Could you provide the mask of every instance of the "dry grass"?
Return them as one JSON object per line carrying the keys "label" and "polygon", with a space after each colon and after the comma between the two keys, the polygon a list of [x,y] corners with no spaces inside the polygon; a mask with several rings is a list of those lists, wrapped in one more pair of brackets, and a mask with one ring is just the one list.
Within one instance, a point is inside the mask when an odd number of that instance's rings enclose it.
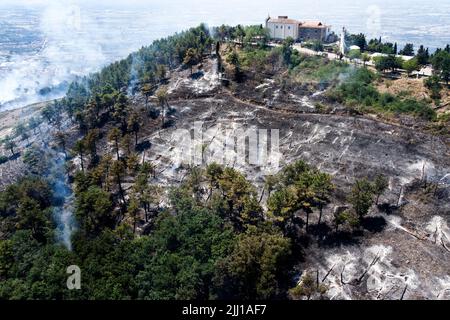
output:
{"label": "dry grass", "polygon": [[[424,85],[423,79],[420,79],[403,77],[400,79],[396,80],[381,78],[377,84],[377,88],[380,92],[385,93],[389,93],[395,95],[404,95],[412,97],[418,100],[431,100],[430,96],[430,92]],[[441,91],[441,98],[439,106],[434,105],[438,113],[442,113],[450,111],[450,90],[447,88],[443,88]]]}

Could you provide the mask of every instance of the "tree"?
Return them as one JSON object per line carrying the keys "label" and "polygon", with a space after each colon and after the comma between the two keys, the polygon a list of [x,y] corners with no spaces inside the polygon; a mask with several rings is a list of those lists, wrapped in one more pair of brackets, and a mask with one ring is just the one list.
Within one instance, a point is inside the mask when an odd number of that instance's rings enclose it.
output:
{"label": "tree", "polygon": [[165,123],[165,113],[166,105],[168,108],[168,93],[166,88],[162,88],[158,90],[156,94],[159,104],[162,110],[161,114],[162,116],[162,125],[160,126],[164,127]]}
{"label": "tree", "polygon": [[360,220],[368,213],[373,203],[373,198],[374,192],[373,185],[366,179],[362,179],[356,181],[353,187],[350,195],[348,200],[352,205],[355,212],[358,216]]}
{"label": "tree", "polygon": [[414,56],[414,45],[411,43],[407,43],[402,50],[399,51],[400,56],[401,55],[408,56]]}
{"label": "tree", "polygon": [[361,58],[363,62],[363,66],[366,67],[367,61],[368,63],[371,59],[371,56],[369,54],[365,53],[363,53],[361,57]]}
{"label": "tree", "polygon": [[96,186],[90,186],[87,190],[76,194],[75,207],[75,212],[77,220],[80,224],[83,231],[88,237],[97,235],[105,228],[112,228],[115,223],[115,216],[111,199],[110,194]]}
{"label": "tree", "polygon": [[314,205],[319,208],[319,215],[318,224],[322,223],[321,222],[323,212],[323,208],[330,200],[331,193],[335,188],[335,187],[331,180],[331,176],[325,173],[317,172],[313,177],[313,189],[315,194],[314,197]]}
{"label": "tree", "polygon": [[28,197],[24,197],[19,201],[19,205],[17,211],[17,227],[20,229],[26,229],[31,230],[33,237],[37,240],[41,242],[46,242],[47,235],[50,231],[52,226],[51,225],[50,211],[45,209],[41,208],[40,204],[35,200]]}
{"label": "tree", "polygon": [[142,87],[141,90],[144,95],[146,100],[145,101],[145,106],[147,109],[148,105],[149,96],[152,94],[154,86],[153,85],[149,83],[145,83]]}
{"label": "tree", "polygon": [[200,59],[199,54],[197,50],[193,48],[189,48],[187,51],[183,61],[184,64],[190,68],[190,72],[192,76],[193,70],[193,66],[197,64],[198,63]]}
{"label": "tree", "polygon": [[376,199],[375,204],[378,205],[379,198],[388,187],[389,185],[389,180],[383,175],[380,174],[376,176],[375,179],[373,183],[373,191],[376,197]]}
{"label": "tree", "polygon": [[74,144],[73,151],[79,156],[80,160],[80,163],[82,171],[83,173],[84,171],[84,156],[86,148],[85,143],[86,142],[82,139],[76,141],[75,146]]}
{"label": "tree", "polygon": [[320,221],[322,217],[322,209],[329,200],[330,193],[334,188],[329,175],[311,167],[302,161],[298,161],[285,167],[279,174],[280,181],[275,192],[269,198],[267,204],[268,210],[268,214],[282,223],[285,229],[294,221],[295,215],[299,210],[306,214],[306,228],[308,231],[309,221],[309,217],[315,207],[320,210]]}
{"label": "tree", "polygon": [[19,123],[14,129],[14,134],[16,137],[20,137],[22,140],[26,140],[28,141],[29,136],[27,130],[28,132],[27,128],[24,123]]}
{"label": "tree", "polygon": [[139,116],[136,112],[132,112],[128,119],[128,130],[134,133],[135,139],[135,147],[137,146],[138,142],[138,135],[141,125],[141,120]]}
{"label": "tree", "polygon": [[226,57],[226,61],[233,67],[233,76],[234,80],[238,80],[240,77],[240,65],[239,56],[235,49]]}
{"label": "tree", "polygon": [[219,261],[223,261],[232,249],[234,236],[230,229],[215,211],[199,206],[193,198],[182,190],[177,189],[170,193],[171,206],[175,214],[163,213],[156,219],[154,228],[150,237],[143,237],[144,250],[140,250],[142,257],[140,263],[143,267],[135,279],[139,290],[139,298],[152,299],[191,299],[202,300],[211,299],[217,296],[221,296],[223,288],[214,277]]}
{"label": "tree", "polygon": [[425,87],[431,91],[431,95],[430,95],[433,100],[437,101],[441,98],[441,94],[442,86],[440,81],[440,77],[439,77],[435,75],[432,76],[424,79],[424,83]]}
{"label": "tree", "polygon": [[127,215],[132,219],[133,223],[133,233],[137,232],[136,231],[136,226],[139,216],[138,216],[140,209],[139,211],[139,206],[137,198],[135,196],[131,196],[128,204],[127,211]]}
{"label": "tree", "polygon": [[57,131],[54,136],[57,143],[62,150],[64,154],[66,159],[67,159],[67,153],[66,149],[67,143],[67,136],[64,132],[60,131]]}
{"label": "tree", "polygon": [[51,104],[47,104],[42,110],[41,113],[42,117],[47,120],[48,123],[51,124],[53,122],[57,111],[56,110]]}
{"label": "tree", "polygon": [[361,51],[359,50],[350,50],[348,53],[348,57],[352,60],[360,59],[362,55],[361,56]]}
{"label": "tree", "polygon": [[360,222],[360,221],[356,215],[348,210],[343,211],[338,210],[334,212],[333,217],[333,222],[335,229],[336,234],[338,231],[339,226],[348,223],[351,227],[355,227],[359,226]]}
{"label": "tree", "polygon": [[123,189],[122,185],[123,177],[126,173],[126,169],[125,165],[122,160],[117,160],[112,163],[111,168],[111,174],[119,190],[119,194],[124,204],[126,203],[124,190]]}
{"label": "tree", "polygon": [[156,67],[155,75],[157,79],[161,82],[166,78],[167,72],[166,66],[163,64],[158,64]]}
{"label": "tree", "polygon": [[416,56],[418,64],[421,66],[427,65],[429,62],[430,57],[429,54],[428,47],[426,50],[423,45],[421,45],[418,50]]}
{"label": "tree", "polygon": [[352,34],[350,37],[350,42],[354,45],[358,46],[360,48],[361,52],[364,52],[366,50],[367,44],[366,38],[364,34],[362,33],[358,34]]}
{"label": "tree", "polygon": [[115,120],[121,124],[121,128],[122,132],[125,132],[127,127],[127,123],[126,121],[128,117],[129,111],[130,109],[128,105],[128,100],[127,96],[121,93],[117,96],[113,109],[113,116]]}
{"label": "tree", "polygon": [[117,159],[115,160],[119,160],[120,158],[119,150],[120,150],[119,146],[119,142],[121,138],[121,133],[119,129],[117,128],[113,128],[109,131],[108,136],[109,143],[110,142],[112,142],[114,146],[114,151],[116,154]]}
{"label": "tree", "polygon": [[251,45],[255,43],[261,48],[265,47],[269,39],[270,38],[268,29],[264,29],[262,25],[252,25],[254,26],[249,26],[245,27],[244,45],[247,46]]}
{"label": "tree", "polygon": [[437,53],[432,57],[431,62],[433,66],[435,74],[439,76],[448,85],[450,80],[450,53],[444,50]]}
{"label": "tree", "polygon": [[[256,227],[252,227],[244,233],[238,236],[237,242],[232,252],[219,266],[216,277],[220,286],[225,286],[224,290],[230,290],[230,298],[248,300],[262,299],[266,300],[275,298],[280,296],[280,281],[282,277],[291,253],[290,242],[288,239],[277,233],[261,232]],[[219,296],[219,298],[227,298],[227,296],[223,297]]]}
{"label": "tree", "polygon": [[290,295],[295,299],[300,299],[306,297],[309,301],[313,296],[317,295],[321,297],[325,294],[328,288],[323,284],[319,283],[318,274],[316,277],[313,272],[306,272],[302,277],[300,281],[295,288],[289,290]]}
{"label": "tree", "polygon": [[393,55],[386,55],[388,56],[383,56],[375,57],[374,59],[375,63],[375,67],[378,71],[383,72],[387,70],[391,70],[393,72],[402,66],[402,59],[397,57]]}
{"label": "tree", "polygon": [[2,141],[2,143],[5,149],[9,150],[11,153],[13,157],[15,153],[14,151],[14,148],[16,148],[16,144],[11,136],[7,135]]}
{"label": "tree", "polygon": [[238,40],[241,45],[243,44],[243,40],[245,36],[245,32],[242,26],[240,24],[235,28],[234,37]]}
{"label": "tree", "polygon": [[291,64],[292,46],[294,44],[294,40],[292,37],[288,37],[283,41],[281,49],[282,51],[283,60],[286,66],[288,66]]}
{"label": "tree", "polygon": [[40,132],[40,126],[43,120],[37,117],[33,117],[29,119],[28,124],[28,129],[33,130],[34,133],[36,133],[36,129],[39,129]]}
{"label": "tree", "polygon": [[90,129],[84,138],[86,149],[90,154],[91,164],[97,164],[98,160],[97,149],[97,141],[99,137],[100,134],[98,129]]}
{"label": "tree", "polygon": [[416,58],[412,58],[412,59],[404,61],[402,67],[402,68],[406,70],[408,76],[410,76],[412,72],[418,70],[419,68],[419,66]]}

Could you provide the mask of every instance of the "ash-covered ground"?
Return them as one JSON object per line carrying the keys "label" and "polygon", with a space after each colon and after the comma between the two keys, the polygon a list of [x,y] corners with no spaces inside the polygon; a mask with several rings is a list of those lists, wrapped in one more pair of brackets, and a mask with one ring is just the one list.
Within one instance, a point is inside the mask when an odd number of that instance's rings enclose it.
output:
{"label": "ash-covered ground", "polygon": [[[364,230],[361,235],[345,240],[326,237],[318,229],[316,241],[311,241],[304,253],[306,260],[299,267],[299,275],[312,270],[328,288],[327,297],[336,299],[450,299],[450,156],[448,144],[440,138],[423,133],[414,128],[397,124],[388,124],[372,118],[345,114],[339,106],[329,106],[330,113],[320,114],[315,105],[325,103],[320,88],[297,88],[286,94],[279,88],[274,80],[268,79],[252,88],[247,82],[232,92],[220,86],[218,75],[206,66],[197,79],[190,79],[188,71],[176,72],[168,86],[171,100],[173,126],[147,135],[144,139],[151,142],[151,147],[145,155],[146,159],[158,164],[159,180],[164,184],[182,181],[186,174],[180,165],[180,128],[189,131],[194,139],[194,122],[201,122],[203,131],[202,149],[205,162],[220,161],[241,171],[254,183],[263,195],[264,176],[277,169],[272,166],[278,158],[280,167],[297,160],[302,159],[328,173],[332,174],[337,188],[334,202],[324,211],[330,223],[333,211],[345,204],[345,196],[355,179],[383,174],[389,177],[389,189],[380,199],[378,207],[374,207],[364,223]],[[267,160],[264,166],[249,165],[249,161],[240,161],[236,151],[225,148],[226,140],[252,129],[267,129],[269,137],[272,129],[279,129],[279,153],[272,151],[269,142]]]}
{"label": "ash-covered ground", "polygon": [[[299,279],[308,272],[314,273],[327,288],[326,297],[333,299],[450,299],[450,152],[447,140],[421,132],[417,127],[383,122],[374,117],[349,115],[342,106],[329,104],[320,86],[282,87],[278,80],[269,78],[259,83],[247,81],[232,88],[222,87],[220,76],[216,71],[217,61],[208,58],[192,77],[189,70],[179,69],[171,73],[168,87],[170,107],[166,116],[168,125],[161,130],[160,119],[148,120],[140,134],[140,143],[147,146],[140,156],[156,165],[156,183],[166,186],[179,183],[186,177],[188,164],[182,161],[186,149],[180,149],[181,142],[194,138],[194,123],[202,123],[203,139],[200,148],[206,164],[215,161],[236,168],[257,186],[263,203],[267,196],[264,192],[264,176],[274,173],[285,165],[297,160],[303,160],[332,175],[337,188],[332,203],[324,211],[326,224],[313,227],[301,253],[305,260],[297,266]],[[323,229],[331,228],[332,213],[346,205],[346,195],[356,179],[366,177],[373,178],[377,173],[389,177],[389,187],[363,223],[363,230],[356,234],[335,236]],[[225,149],[225,140],[242,137],[242,131],[266,129],[270,147],[268,154],[259,155],[267,160],[263,165],[253,165],[239,159],[236,149]],[[134,107],[144,110],[145,98],[137,94],[132,99]],[[275,137],[271,134],[271,130],[278,130],[279,148],[271,153]],[[159,109],[155,97],[151,97],[150,104]],[[313,225],[319,217],[313,216],[311,220]],[[179,136],[188,131],[192,136]],[[106,141],[102,147],[107,150]]]}

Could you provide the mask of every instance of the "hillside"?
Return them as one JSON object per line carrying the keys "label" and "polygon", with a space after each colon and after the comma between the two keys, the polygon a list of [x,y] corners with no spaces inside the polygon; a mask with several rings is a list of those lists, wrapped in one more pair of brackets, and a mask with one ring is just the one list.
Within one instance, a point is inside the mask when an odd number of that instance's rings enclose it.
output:
{"label": "hillside", "polygon": [[[94,75],[73,84],[65,99],[42,106],[42,118],[32,131],[14,136],[16,152],[2,151],[7,158],[0,166],[0,237],[1,269],[0,298],[115,299],[450,299],[450,142],[448,116],[415,96],[404,97],[392,89],[388,98],[371,71],[321,57],[305,57],[286,45],[275,48],[218,44],[202,26],[157,42]],[[84,291],[69,292],[57,284],[65,283],[65,267],[43,268],[50,260],[52,266],[79,265],[86,274]],[[240,155],[238,147],[225,148],[227,142],[240,140],[248,147],[253,143],[245,135],[259,132],[258,164],[252,163],[249,147]],[[14,119],[24,111],[1,113],[4,125],[0,130],[11,135]],[[203,130],[203,140],[191,150],[197,122]],[[187,156],[190,150],[201,152],[201,163],[190,162]],[[26,270],[37,272],[31,280],[17,266],[26,259]],[[35,118],[35,106],[24,112]],[[50,290],[44,293],[38,289],[49,285]],[[271,151],[263,150],[265,138]]]}

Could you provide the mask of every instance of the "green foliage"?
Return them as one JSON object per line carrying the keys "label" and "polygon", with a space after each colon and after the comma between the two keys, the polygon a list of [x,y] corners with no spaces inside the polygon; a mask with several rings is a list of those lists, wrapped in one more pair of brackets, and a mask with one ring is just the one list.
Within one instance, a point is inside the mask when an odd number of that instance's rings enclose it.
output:
{"label": "green foliage", "polygon": [[367,44],[366,38],[364,34],[362,33],[358,34],[354,34],[350,35],[349,43],[351,43],[351,45],[355,45],[359,47],[362,53],[363,52],[366,50]]}
{"label": "green foliage", "polygon": [[216,275],[216,280],[222,289],[222,292],[219,298],[245,299],[247,300],[262,299],[272,299],[278,297],[282,294],[281,289],[281,284],[279,280],[288,265],[288,261],[291,253],[290,245],[290,241],[278,233],[258,230],[254,227],[247,229],[247,232],[239,236],[233,250],[229,256],[219,263]]}
{"label": "green foliage", "polygon": [[417,71],[419,68],[419,66],[416,58],[413,58],[409,60],[403,62],[402,67],[402,68],[406,70],[406,71],[409,76],[413,71]]}
{"label": "green foliage", "polygon": [[357,105],[363,108],[371,109],[376,111],[396,113],[407,113],[412,114],[425,120],[433,120],[437,117],[435,111],[425,102],[415,100],[411,98],[402,98],[398,96],[394,96],[389,94],[381,94],[372,84],[376,76],[369,70],[363,68],[357,70],[343,83],[330,93],[329,97],[347,105]]}
{"label": "green foliage", "polygon": [[26,178],[15,184],[8,186],[5,191],[0,193],[0,217],[7,219],[10,223],[7,224],[6,234],[12,234],[17,230],[29,230],[33,238],[40,242],[45,243],[50,238],[53,225],[51,219],[51,214],[50,209],[53,199],[52,192],[48,183],[42,179],[36,178]]}
{"label": "green foliage", "polygon": [[353,49],[348,52],[348,57],[352,60],[356,59],[360,59],[362,57],[361,50],[359,50]]}
{"label": "green foliage", "polygon": [[390,43],[382,43],[381,38],[379,39],[371,39],[368,44],[367,47],[367,51],[374,52],[376,52],[390,55],[392,54],[396,54],[396,44]]}
{"label": "green foliage", "polygon": [[312,272],[309,272],[302,276],[300,283],[296,287],[289,290],[290,295],[297,300],[301,299],[305,296],[308,301],[312,297],[316,295],[321,297],[325,294],[328,289],[324,284],[318,282],[318,280]]}
{"label": "green foliage", "polygon": [[200,60],[201,59],[200,55],[197,50],[198,49],[190,48],[187,51],[183,60],[183,63],[190,68],[192,75],[192,67],[197,64]]}
{"label": "green foliage", "polygon": [[397,57],[394,55],[386,55],[388,56],[383,56],[375,57],[374,60],[375,64],[375,68],[379,71],[384,72],[387,70],[395,71],[397,69],[401,68],[403,63],[403,61],[401,58]]}
{"label": "green foliage", "polygon": [[431,58],[431,62],[433,66],[435,72],[440,78],[440,79],[448,84],[450,80],[450,53],[444,50],[443,52],[442,50],[438,52]]}
{"label": "green foliage", "polygon": [[425,49],[423,45],[421,45],[418,50],[416,56],[415,56],[419,65],[422,66],[429,64],[430,56],[428,48]]}
{"label": "green foliage", "polygon": [[115,216],[112,205],[110,195],[101,189],[95,186],[91,186],[87,190],[76,193],[76,210],[75,212],[77,220],[80,224],[80,228],[87,237],[99,234],[104,228],[113,228],[115,224]]}
{"label": "green foliage", "polygon": [[361,180],[357,180],[354,185],[348,199],[349,203],[352,205],[355,212],[361,220],[368,213],[372,205],[373,205],[374,187],[366,178]]}
{"label": "green foliage", "polygon": [[139,287],[139,297],[147,299],[208,299],[213,297],[214,290],[220,290],[220,288],[214,288],[213,278],[216,262],[226,256],[230,250],[233,242],[232,229],[215,213],[205,208],[199,207],[190,196],[180,196],[180,192],[171,197],[176,211],[176,215],[164,214],[158,219],[157,225],[151,237],[144,240],[145,250],[142,257],[145,267],[137,276]]}
{"label": "green foliage", "polygon": [[275,187],[275,190],[269,198],[267,204],[268,210],[268,214],[284,224],[284,226],[292,221],[296,213],[300,211],[306,214],[306,227],[308,227],[309,214],[317,207],[322,214],[322,208],[328,203],[330,195],[334,187],[331,181],[331,177],[308,165],[302,161],[298,161],[285,167],[279,174],[279,179],[280,183]]}
{"label": "green foliage", "polygon": [[360,220],[358,216],[353,212],[346,210],[344,211],[338,211],[334,213],[333,218],[333,222],[335,227],[335,231],[337,232],[340,225],[348,224],[351,228],[355,228],[359,226],[360,224]]}
{"label": "green foliage", "polygon": [[401,55],[408,56],[414,56],[414,45],[411,43],[407,43],[402,50],[399,51],[400,56]]}
{"label": "green foliage", "polygon": [[440,82],[440,78],[439,77],[434,75],[434,76],[429,77],[424,79],[424,83],[425,87],[431,91],[431,95],[430,95],[433,100],[437,101],[441,98],[441,94],[442,86]]}
{"label": "green foliage", "polygon": [[11,136],[7,135],[1,140],[1,144],[3,145],[6,150],[10,151],[13,156],[15,153],[15,149],[17,145],[16,144],[14,140]]}
{"label": "green foliage", "polygon": [[352,68],[346,63],[341,61],[333,60],[331,61],[325,58],[317,56],[299,56],[297,65],[293,70],[293,76],[300,79],[311,80],[318,81],[325,84],[329,84],[338,81],[339,77],[349,72]]}
{"label": "green foliage", "polygon": [[250,46],[255,43],[261,48],[265,47],[269,39],[269,33],[268,29],[264,29],[262,25],[254,25],[252,26],[248,26],[244,28],[244,31],[245,35],[243,38],[245,47],[246,46]]}
{"label": "green foliage", "polygon": [[320,41],[316,40],[312,40],[312,41],[307,42],[303,44],[303,46],[310,49],[318,52],[322,52],[324,49],[323,43]]}

